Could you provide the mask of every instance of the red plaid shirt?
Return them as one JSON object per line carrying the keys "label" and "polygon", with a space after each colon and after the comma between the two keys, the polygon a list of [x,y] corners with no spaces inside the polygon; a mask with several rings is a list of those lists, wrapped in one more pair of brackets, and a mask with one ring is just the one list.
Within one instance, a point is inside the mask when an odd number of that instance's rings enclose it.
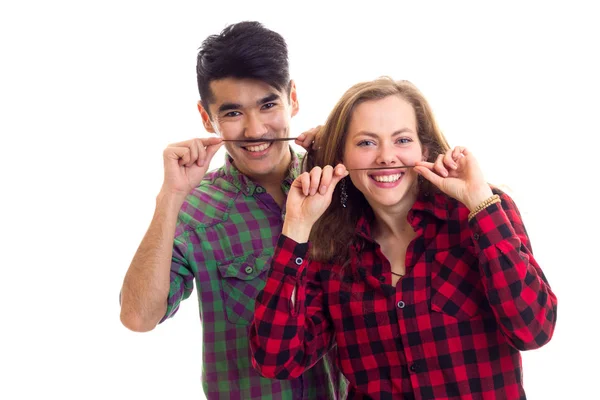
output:
{"label": "red plaid shirt", "polygon": [[[254,367],[266,377],[284,379],[297,377],[317,362],[335,343],[338,347],[338,363],[350,383],[349,399],[524,399],[520,351],[539,348],[549,341],[555,328],[557,300],[535,259],[517,207],[508,195],[495,190],[503,200],[479,212],[469,223],[467,207],[443,194],[419,197],[407,219],[418,235],[408,246],[406,258],[406,275],[393,288],[390,265],[377,244],[370,237],[370,218],[363,216],[357,227],[357,235],[364,238],[363,245],[351,245],[352,257],[347,267],[306,261],[309,244],[300,244],[282,235],[279,240],[265,289],[258,296],[250,336]],[[291,301],[293,289],[297,287],[295,303]]]}

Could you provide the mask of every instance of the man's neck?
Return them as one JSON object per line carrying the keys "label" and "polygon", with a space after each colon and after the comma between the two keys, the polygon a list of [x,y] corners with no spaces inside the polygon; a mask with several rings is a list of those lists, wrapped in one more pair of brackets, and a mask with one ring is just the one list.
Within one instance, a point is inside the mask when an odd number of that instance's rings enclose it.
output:
{"label": "man's neck", "polygon": [[285,195],[281,187],[283,182],[289,174],[290,165],[292,161],[291,149],[274,170],[267,174],[258,176],[245,173],[244,174],[266,190],[266,192],[270,194],[280,207],[282,207],[285,200]]}

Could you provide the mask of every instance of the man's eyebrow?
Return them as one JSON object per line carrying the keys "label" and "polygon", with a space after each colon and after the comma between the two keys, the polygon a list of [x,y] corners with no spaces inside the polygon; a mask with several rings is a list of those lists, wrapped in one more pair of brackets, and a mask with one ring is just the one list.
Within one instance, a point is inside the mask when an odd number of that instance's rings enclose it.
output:
{"label": "man's eyebrow", "polygon": [[259,105],[274,101],[280,99],[280,97],[279,95],[275,93],[272,93],[268,95],[257,101],[257,105]]}
{"label": "man's eyebrow", "polygon": [[[234,110],[242,109],[244,107],[240,104],[236,103],[224,103],[219,106],[218,110],[218,114],[219,113],[227,111]],[[261,105],[270,102],[280,99],[279,95],[275,93],[272,93],[260,99],[256,102],[257,105]]]}
{"label": "man's eyebrow", "polygon": [[243,107],[239,104],[233,103],[224,103],[220,105],[217,111],[220,113],[226,111],[240,109]]}

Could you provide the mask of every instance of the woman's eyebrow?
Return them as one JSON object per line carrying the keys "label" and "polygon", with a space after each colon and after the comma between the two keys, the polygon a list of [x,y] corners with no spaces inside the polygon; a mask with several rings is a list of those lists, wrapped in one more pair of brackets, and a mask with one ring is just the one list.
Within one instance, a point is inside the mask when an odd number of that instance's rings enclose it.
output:
{"label": "woman's eyebrow", "polygon": [[[376,138],[380,136],[379,134],[367,131],[358,131],[354,136],[362,135],[371,137]],[[394,136],[409,132],[409,133],[413,133],[412,129],[407,128],[403,128],[401,129],[396,131],[391,135]]]}

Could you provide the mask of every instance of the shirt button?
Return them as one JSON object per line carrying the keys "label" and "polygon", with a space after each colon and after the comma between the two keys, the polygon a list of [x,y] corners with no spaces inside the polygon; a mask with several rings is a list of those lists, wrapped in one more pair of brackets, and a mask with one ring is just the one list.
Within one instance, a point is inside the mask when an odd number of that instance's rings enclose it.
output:
{"label": "shirt button", "polygon": [[299,257],[298,256],[295,260],[295,262],[297,265],[301,265],[303,261],[303,259]]}
{"label": "shirt button", "polygon": [[380,282],[384,282],[385,281],[385,277],[384,276],[380,276],[379,279]]}
{"label": "shirt button", "polygon": [[253,272],[253,268],[249,266],[248,265],[245,269],[245,271],[247,274],[251,274]]}
{"label": "shirt button", "polygon": [[406,305],[404,301],[400,301],[397,303],[397,307],[401,309],[405,307],[405,305]]}
{"label": "shirt button", "polygon": [[414,363],[410,365],[410,371],[414,372],[418,372],[419,368],[419,367],[418,363]]}
{"label": "shirt button", "polygon": [[474,233],[473,237],[474,237],[475,240],[479,240],[480,236],[478,233]]}
{"label": "shirt button", "polygon": [[256,190],[258,193],[263,193],[264,191],[265,190],[261,187],[257,187]]}

